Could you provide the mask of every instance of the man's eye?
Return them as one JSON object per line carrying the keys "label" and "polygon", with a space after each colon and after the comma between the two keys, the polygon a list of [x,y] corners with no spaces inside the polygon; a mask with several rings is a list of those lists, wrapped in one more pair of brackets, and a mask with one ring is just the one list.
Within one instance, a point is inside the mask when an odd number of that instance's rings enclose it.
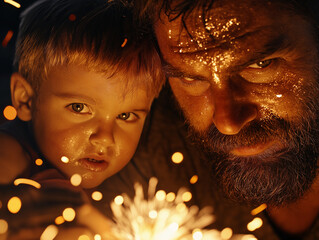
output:
{"label": "man's eye", "polygon": [[248,66],[247,68],[254,69],[262,69],[268,67],[269,65],[273,63],[273,59],[268,59],[270,60],[265,60],[254,63]]}
{"label": "man's eye", "polygon": [[117,116],[118,119],[129,122],[133,122],[137,120],[138,118],[139,117],[135,114],[130,112],[124,112],[126,113],[122,113]]}
{"label": "man's eye", "polygon": [[74,112],[79,113],[85,114],[83,113],[89,113],[90,111],[89,109],[85,104],[81,103],[73,103],[67,106]]}

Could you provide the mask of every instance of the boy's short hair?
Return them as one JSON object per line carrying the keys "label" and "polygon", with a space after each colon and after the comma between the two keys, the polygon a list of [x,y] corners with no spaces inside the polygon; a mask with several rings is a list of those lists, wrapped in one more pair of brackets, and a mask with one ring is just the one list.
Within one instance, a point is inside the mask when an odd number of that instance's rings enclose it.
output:
{"label": "boy's short hair", "polygon": [[125,73],[128,87],[145,86],[149,94],[157,95],[165,79],[161,69],[161,63],[155,39],[148,27],[142,29],[134,23],[130,4],[117,0],[110,1],[104,0],[42,0],[37,2],[22,13],[20,26],[17,40],[14,64],[15,71],[19,72],[31,85],[36,95],[42,81],[46,79],[48,73],[52,67],[71,64],[77,64],[85,66],[90,70],[105,73],[107,78],[119,72]]}

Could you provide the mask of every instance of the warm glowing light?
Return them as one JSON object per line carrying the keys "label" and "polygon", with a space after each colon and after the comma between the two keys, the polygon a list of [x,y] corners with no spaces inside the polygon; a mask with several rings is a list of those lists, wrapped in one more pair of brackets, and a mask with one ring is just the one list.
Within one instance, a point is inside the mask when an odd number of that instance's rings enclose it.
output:
{"label": "warm glowing light", "polygon": [[2,42],[2,47],[6,47],[9,42],[11,39],[13,35],[13,31],[11,30],[9,30],[6,35]]}
{"label": "warm glowing light", "polygon": [[13,6],[17,8],[20,8],[22,6],[20,4],[12,0],[4,0],[4,2],[5,2],[12,5]]}
{"label": "warm glowing light", "polygon": [[7,105],[3,111],[3,114],[6,119],[9,120],[14,120],[16,118],[17,114],[17,112],[15,108],[14,107],[9,105],[8,107]]}
{"label": "warm glowing light", "polygon": [[155,196],[158,201],[162,201],[165,200],[166,196],[166,194],[164,190],[160,190],[158,191],[157,191]]}
{"label": "warm glowing light", "polygon": [[18,213],[20,211],[22,204],[21,200],[19,199],[21,198],[19,198],[15,196],[16,197],[12,197],[8,202],[7,207],[10,212],[14,214]]}
{"label": "warm glowing light", "polygon": [[175,193],[171,192],[167,194],[166,197],[166,201],[171,202],[173,202],[174,201],[176,196]]}
{"label": "warm glowing light", "polygon": [[126,37],[121,45],[122,48],[126,45],[127,41],[127,39]]}
{"label": "warm glowing light", "polygon": [[102,240],[102,239],[101,235],[97,234],[95,235],[94,236],[94,240]]}
{"label": "warm glowing light", "polygon": [[193,175],[191,179],[190,178],[190,183],[193,184],[195,184],[198,180],[198,175]]}
{"label": "warm glowing light", "polygon": [[242,240],[259,240],[257,238],[252,235],[244,235],[246,236],[242,236],[241,239]]}
{"label": "warm glowing light", "polygon": [[68,163],[69,162],[69,158],[65,157],[67,156],[63,156],[62,155],[61,160],[63,163]]}
{"label": "warm glowing light", "polygon": [[44,231],[41,236],[40,239],[41,240],[52,240],[56,237],[58,233],[58,229],[57,226],[53,225],[49,225]]}
{"label": "warm glowing light", "polygon": [[180,212],[185,211],[183,210],[187,209],[187,207],[184,203],[180,203],[176,206],[176,210]]}
{"label": "warm glowing light", "polygon": [[90,240],[90,237],[86,235],[82,235],[77,239],[80,240]]}
{"label": "warm glowing light", "polygon": [[247,229],[250,231],[254,231],[262,226],[263,222],[261,218],[255,217],[257,218],[254,218],[251,222],[247,224]]}
{"label": "warm glowing light", "polygon": [[265,204],[261,204],[261,205],[251,211],[251,215],[256,215],[261,212],[267,208],[267,205]]}
{"label": "warm glowing light", "polygon": [[178,164],[182,162],[184,158],[182,153],[178,152],[175,152],[172,156],[171,158],[174,163]]}
{"label": "warm glowing light", "polygon": [[4,219],[0,219],[0,234],[3,234],[7,232],[8,228],[8,224]]}
{"label": "warm glowing light", "polygon": [[203,234],[202,233],[199,229],[196,229],[194,230],[192,235],[194,240],[201,240],[203,238]]}
{"label": "warm glowing light", "polygon": [[102,200],[103,196],[103,194],[102,193],[98,191],[94,191],[91,196],[93,200],[98,201]]}
{"label": "warm glowing light", "polygon": [[221,232],[220,234],[222,239],[230,239],[232,237],[233,233],[232,229],[230,228],[224,228]]}
{"label": "warm glowing light", "polygon": [[58,216],[55,220],[55,224],[58,225],[60,225],[64,223],[65,221],[63,217],[64,216]]}
{"label": "warm glowing light", "polygon": [[72,208],[67,208],[63,211],[62,215],[65,220],[66,221],[70,222],[74,220],[75,218],[75,214],[76,216],[75,210]]}
{"label": "warm glowing light", "polygon": [[71,21],[75,21],[76,19],[76,15],[74,14],[70,14],[69,17],[70,22]]}
{"label": "warm glowing light", "polygon": [[14,185],[25,184],[30,185],[38,189],[42,188],[41,187],[41,185],[37,182],[33,180],[24,178],[19,178],[15,180],[14,181]]}
{"label": "warm glowing light", "polygon": [[82,179],[81,175],[77,174],[73,174],[70,179],[71,184],[74,186],[79,186],[81,184],[82,180]]}
{"label": "warm glowing light", "polygon": [[282,96],[282,94],[277,94],[276,96],[277,98],[281,98]]}
{"label": "warm glowing light", "polygon": [[185,202],[189,202],[192,198],[192,194],[189,192],[184,192],[182,195],[182,200]]}
{"label": "warm glowing light", "polygon": [[155,219],[156,218],[158,214],[156,210],[152,210],[149,212],[149,216],[151,219]]}
{"label": "warm glowing light", "polygon": [[120,195],[119,195],[115,197],[114,200],[115,204],[118,205],[122,205],[124,201],[124,198]]}
{"label": "warm glowing light", "polygon": [[41,166],[43,164],[43,160],[38,158],[38,159],[35,160],[35,164],[38,166]]}

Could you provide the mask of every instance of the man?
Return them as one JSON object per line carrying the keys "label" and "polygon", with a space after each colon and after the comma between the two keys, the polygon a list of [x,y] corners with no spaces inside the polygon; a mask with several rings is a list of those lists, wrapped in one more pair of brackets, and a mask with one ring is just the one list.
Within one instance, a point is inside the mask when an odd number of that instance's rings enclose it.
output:
{"label": "man", "polygon": [[[258,205],[264,203],[268,205],[266,215],[277,236],[283,239],[318,239],[319,181],[317,175],[319,138],[318,137],[319,110],[318,95],[318,42],[315,20],[309,9],[315,9],[315,4],[308,1],[225,0],[197,1],[152,1],[142,6],[152,21],[164,62],[164,68],[169,80],[170,86],[190,128],[193,138],[199,141],[200,151],[207,153],[212,170],[212,177],[219,189],[230,199],[250,205]],[[214,198],[217,220],[226,223],[227,216],[218,215],[227,208],[217,204]],[[275,239],[274,235],[269,236],[268,230],[260,235],[260,239]],[[239,218],[232,221],[239,226],[244,221]],[[137,160],[144,150],[140,150],[136,155]],[[194,157],[194,161],[203,161],[199,158]],[[207,198],[214,197],[207,193]]]}

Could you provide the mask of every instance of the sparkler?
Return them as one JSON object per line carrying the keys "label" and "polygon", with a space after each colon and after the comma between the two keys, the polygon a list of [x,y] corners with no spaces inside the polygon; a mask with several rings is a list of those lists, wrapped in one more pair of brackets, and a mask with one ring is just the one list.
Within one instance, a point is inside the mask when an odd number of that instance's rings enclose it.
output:
{"label": "sparkler", "polygon": [[[143,188],[139,183],[135,184],[135,196],[132,200],[125,194],[122,195],[124,201],[117,202],[118,198],[110,204],[114,215],[115,223],[113,227],[114,235],[113,239],[130,240],[209,240],[224,239],[219,231],[214,229],[203,229],[215,221],[212,212],[212,208],[206,207],[200,210],[197,206],[186,207],[183,198],[186,189],[181,188],[174,199],[163,197],[159,197],[155,191],[158,180],[152,177],[149,182],[148,195],[148,199],[144,198]],[[257,239],[250,235],[246,235],[247,239]],[[239,239],[237,234],[230,239]],[[240,235],[240,239],[245,235]]]}

